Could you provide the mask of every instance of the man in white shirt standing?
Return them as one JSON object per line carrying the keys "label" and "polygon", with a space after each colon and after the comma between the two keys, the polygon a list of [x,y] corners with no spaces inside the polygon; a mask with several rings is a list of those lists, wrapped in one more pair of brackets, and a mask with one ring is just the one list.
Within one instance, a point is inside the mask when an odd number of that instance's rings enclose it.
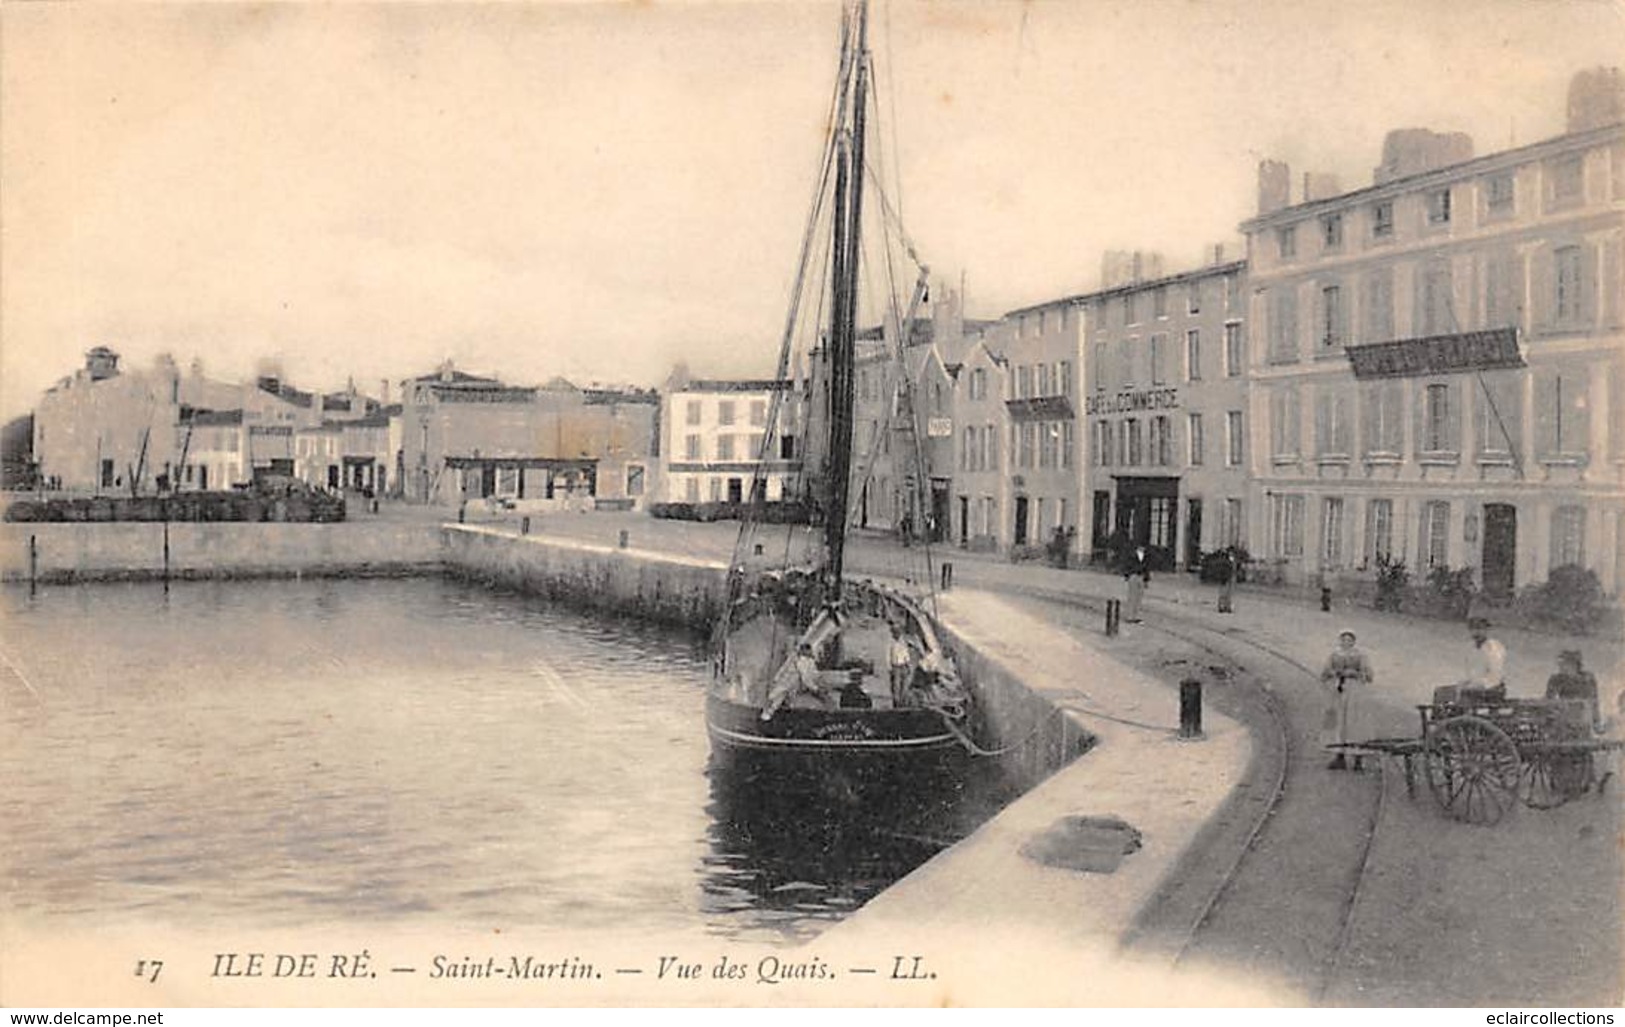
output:
{"label": "man in white shirt standing", "polygon": [[1466,677],[1463,686],[1498,691],[1505,696],[1504,669],[1506,651],[1503,644],[1489,636],[1490,623],[1486,617],[1472,616],[1467,624],[1475,647],[1468,653],[1465,663]]}

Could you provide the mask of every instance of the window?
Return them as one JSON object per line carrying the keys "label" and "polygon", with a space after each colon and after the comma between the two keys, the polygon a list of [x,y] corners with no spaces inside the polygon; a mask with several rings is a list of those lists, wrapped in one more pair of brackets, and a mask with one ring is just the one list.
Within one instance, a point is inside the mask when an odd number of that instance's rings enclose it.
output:
{"label": "window", "polygon": [[1334,213],[1322,217],[1321,222],[1323,251],[1334,252],[1341,250],[1343,243],[1343,219],[1341,213]]}
{"label": "window", "polygon": [[1277,240],[1279,257],[1283,260],[1290,260],[1296,256],[1296,226],[1287,226],[1277,229]]}
{"label": "window", "polygon": [[782,460],[790,460],[795,458],[795,440],[793,435],[786,434],[779,437],[779,458]]}
{"label": "window", "polygon": [[1223,513],[1223,542],[1229,546],[1241,546],[1245,535],[1242,500],[1235,498],[1228,498],[1224,500]]}
{"label": "window", "polygon": [[1326,569],[1335,569],[1343,566],[1343,520],[1344,502],[1341,497],[1328,497],[1323,500],[1321,562],[1322,567]]}
{"label": "window", "polygon": [[686,416],[685,423],[688,425],[697,425],[701,423],[701,402],[697,400],[691,400],[686,403]]}
{"label": "window", "polygon": [[1282,557],[1301,557],[1303,550],[1303,524],[1304,496],[1296,494],[1277,494],[1272,496],[1271,541],[1273,554]]}
{"label": "window", "polygon": [[1019,467],[1030,468],[1034,466],[1036,435],[1035,424],[1029,423],[1020,426],[1019,435]]}
{"label": "window", "polygon": [[1451,192],[1448,187],[1428,192],[1425,198],[1425,205],[1427,220],[1430,225],[1439,226],[1448,224],[1451,220]]}
{"label": "window", "polygon": [[972,462],[977,439],[977,429],[966,427],[963,431],[963,438],[960,455],[959,466],[960,470],[967,471],[979,469]]}
{"label": "window", "polygon": [[1289,285],[1274,290],[1270,293],[1271,301],[1269,331],[1269,356],[1272,363],[1295,363],[1298,357],[1296,289]]}
{"label": "window", "polygon": [[1392,539],[1393,517],[1393,505],[1390,499],[1371,499],[1368,504],[1367,525],[1367,557],[1373,563],[1392,559],[1393,552]]}
{"label": "window", "polygon": [[1150,463],[1156,466],[1167,466],[1171,464],[1170,419],[1164,415],[1159,415],[1152,418],[1150,440]]}
{"label": "window", "polygon": [[1202,378],[1201,365],[1201,356],[1200,333],[1199,329],[1189,329],[1186,333],[1186,356],[1187,376],[1189,381],[1197,381]]}
{"label": "window", "polygon": [[1188,461],[1191,466],[1202,466],[1205,461],[1205,443],[1203,433],[1202,413],[1188,413]]}
{"label": "window", "polygon": [[1034,366],[1035,380],[1035,396],[1047,396],[1054,395],[1050,378],[1051,372],[1050,366],[1046,364],[1039,364]]}
{"label": "window", "polygon": [[1237,467],[1242,466],[1244,459],[1243,416],[1241,411],[1227,411],[1226,416],[1226,467]]}
{"label": "window", "polygon": [[1071,421],[1062,421],[1061,425],[1062,431],[1062,442],[1061,467],[1066,468],[1074,467],[1075,451],[1075,424]]}
{"label": "window", "polygon": [[685,480],[685,500],[690,503],[696,503],[700,501],[700,493],[699,480],[697,476],[688,476]]}
{"label": "window", "polygon": [[1097,461],[1100,466],[1112,466],[1114,454],[1114,439],[1113,422],[1103,420],[1098,423],[1098,440]]}
{"label": "window", "polygon": [[735,436],[730,434],[721,434],[716,437],[716,459],[720,461],[730,461],[735,459]]}
{"label": "window", "polygon": [[1424,265],[1419,272],[1416,303],[1418,323],[1415,327],[1418,334],[1425,336],[1448,334],[1456,331],[1456,319],[1454,315],[1452,297],[1452,277],[1450,265],[1441,261]]}
{"label": "window", "polygon": [[1126,293],[1123,297],[1123,324],[1130,325],[1138,323],[1138,313],[1135,293]]}
{"label": "window", "polygon": [[1349,442],[1350,428],[1346,395],[1323,388],[1318,397],[1316,422],[1317,452],[1320,456],[1335,456],[1346,457],[1349,452]]}
{"label": "window", "polygon": [[750,425],[757,427],[763,427],[766,423],[766,416],[767,404],[765,400],[751,400],[749,413]]}
{"label": "window", "polygon": [[1137,339],[1129,337],[1123,337],[1118,340],[1117,369],[1119,386],[1123,388],[1132,388],[1137,382],[1134,347]]}
{"label": "window", "polygon": [[1433,501],[1423,504],[1420,539],[1422,568],[1448,567],[1448,534],[1450,503],[1442,501]]}
{"label": "window", "polygon": [[989,424],[984,427],[983,448],[983,462],[985,467],[989,469],[997,469],[1000,465],[999,450],[996,443],[996,425]]}
{"label": "window", "polygon": [[685,459],[697,461],[701,458],[701,435],[697,434],[689,434],[685,436]]}
{"label": "window", "polygon": [[1073,393],[1073,378],[1072,363],[1069,359],[1058,363],[1057,377],[1059,381],[1059,394],[1070,397]]}
{"label": "window", "polygon": [[1107,356],[1107,345],[1102,342],[1097,342],[1094,346],[1094,366],[1093,375],[1095,391],[1102,392],[1106,390],[1108,377],[1106,364]]}
{"label": "window", "polygon": [[1229,272],[1224,277],[1224,304],[1226,313],[1232,314],[1237,312],[1242,302],[1239,275],[1235,272]]}
{"label": "window", "polygon": [[1484,291],[1483,298],[1484,306],[1483,327],[1490,328],[1516,326],[1522,321],[1523,275],[1523,259],[1513,251],[1500,251],[1486,257],[1483,277]]}
{"label": "window", "polygon": [[1056,468],[1058,460],[1059,426],[1057,422],[1046,422],[1036,426],[1039,434],[1039,467],[1044,468]]}
{"label": "window", "polygon": [[1167,337],[1165,333],[1158,333],[1151,336],[1149,342],[1150,371],[1151,385],[1163,385],[1166,379],[1164,367],[1167,347]]}
{"label": "window", "polygon": [[1541,458],[1567,461],[1579,458],[1587,453],[1589,437],[1588,400],[1589,378],[1581,369],[1543,370],[1535,373],[1533,409],[1536,413],[1537,449]]}
{"label": "window", "polygon": [[1554,279],[1553,310],[1556,322],[1560,325],[1573,324],[1583,319],[1582,293],[1583,285],[1583,267],[1582,252],[1580,246],[1563,246],[1554,251]]}
{"label": "window", "polygon": [[1493,462],[1510,462],[1513,449],[1522,445],[1516,442],[1521,436],[1521,375],[1514,372],[1489,372],[1480,376],[1483,390],[1477,403],[1476,434],[1480,458]]}
{"label": "window", "polygon": [[1201,279],[1190,281],[1187,287],[1187,313],[1191,315],[1199,314],[1201,308],[1202,292],[1203,285]]}
{"label": "window", "polygon": [[1168,317],[1167,302],[1167,286],[1159,286],[1152,292],[1153,304],[1153,317],[1158,318],[1164,318]]}
{"label": "window", "polygon": [[1392,237],[1394,225],[1393,201],[1385,201],[1376,204],[1371,208],[1372,226],[1372,237],[1378,239]]}
{"label": "window", "polygon": [[1242,325],[1232,322],[1224,325],[1225,373],[1227,377],[1237,377],[1242,375],[1244,358],[1242,339]]}
{"label": "window", "polygon": [[1392,268],[1382,268],[1369,273],[1362,279],[1361,342],[1366,343],[1388,341],[1394,338],[1394,313]]}
{"label": "window", "polygon": [[643,495],[645,486],[645,467],[637,464],[629,464],[626,469],[626,496],[635,497]]}
{"label": "window", "polygon": [[1016,398],[1029,398],[1032,394],[1032,368],[1027,365],[1021,365],[1017,367],[1016,384]]}
{"label": "window", "polygon": [[1515,208],[1515,181],[1513,173],[1507,172],[1489,177],[1485,183],[1485,196],[1486,212],[1493,217],[1507,216],[1513,213]]}
{"label": "window", "polygon": [[1578,506],[1562,506],[1553,511],[1551,533],[1551,567],[1584,566],[1585,508]]}
{"label": "window", "polygon": [[1320,341],[1322,350],[1330,350],[1340,348],[1345,342],[1345,326],[1341,287],[1337,285],[1328,285],[1321,288],[1320,333]]}
{"label": "window", "polygon": [[1445,452],[1453,449],[1453,430],[1450,389],[1447,384],[1430,384],[1425,387],[1424,394],[1422,450],[1426,452]]}
{"label": "window", "polygon": [[1271,395],[1270,409],[1271,413],[1271,455],[1278,459],[1290,460],[1297,458],[1299,451],[1300,421],[1298,395],[1295,389],[1288,387],[1274,390]]}
{"label": "window", "polygon": [[733,401],[728,400],[718,402],[718,423],[725,426],[734,424],[735,415],[735,405]]}
{"label": "window", "polygon": [[1379,382],[1367,384],[1365,392],[1365,455],[1379,454],[1396,457],[1401,450],[1403,439],[1402,406],[1403,402],[1402,387],[1398,382]]}
{"label": "window", "polygon": [[977,368],[972,371],[970,382],[970,399],[975,400],[985,399],[987,395],[987,374],[985,368]]}
{"label": "window", "polygon": [[1124,463],[1129,466],[1139,466],[1142,462],[1142,434],[1139,419],[1130,418],[1125,421],[1125,444],[1127,451]]}
{"label": "window", "polygon": [[720,502],[722,498],[722,485],[723,479],[718,476],[711,476],[708,480],[708,497],[710,502]]}
{"label": "window", "polygon": [[1583,198],[1583,158],[1580,154],[1553,162],[1547,167],[1549,207],[1559,208],[1578,204]]}

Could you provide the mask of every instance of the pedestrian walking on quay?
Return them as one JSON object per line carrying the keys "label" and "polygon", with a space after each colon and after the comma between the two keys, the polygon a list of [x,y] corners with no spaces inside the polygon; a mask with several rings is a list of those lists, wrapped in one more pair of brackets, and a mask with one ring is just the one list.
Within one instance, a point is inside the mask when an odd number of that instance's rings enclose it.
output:
{"label": "pedestrian walking on quay", "polygon": [[[1321,740],[1323,747],[1335,754],[1327,769],[1340,770],[1347,768],[1344,751],[1336,746],[1349,742],[1362,740],[1365,735],[1363,720],[1364,704],[1363,690],[1374,682],[1374,672],[1367,655],[1356,646],[1357,636],[1353,630],[1345,628],[1340,634],[1338,645],[1329,656],[1319,678],[1326,689],[1326,703],[1322,721]],[[1362,757],[1355,755],[1353,769],[1360,772],[1363,768]]]}
{"label": "pedestrian walking on quay", "polygon": [[1217,607],[1219,613],[1232,613],[1235,580],[1239,573],[1239,569],[1234,551],[1226,550],[1219,568],[1219,572],[1221,576],[1220,591]]}
{"label": "pedestrian walking on quay", "polygon": [[1126,559],[1123,571],[1126,586],[1126,591],[1123,616],[1124,621],[1128,623],[1137,623],[1141,621],[1140,609],[1145,589],[1149,583],[1150,577],[1146,547],[1137,545]]}

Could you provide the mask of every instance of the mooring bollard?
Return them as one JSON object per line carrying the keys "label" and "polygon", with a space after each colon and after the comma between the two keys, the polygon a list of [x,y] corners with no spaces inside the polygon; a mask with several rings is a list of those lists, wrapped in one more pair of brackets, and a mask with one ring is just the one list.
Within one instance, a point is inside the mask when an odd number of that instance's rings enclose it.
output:
{"label": "mooring bollard", "polygon": [[1320,591],[1320,608],[1322,612],[1331,612],[1332,606],[1332,589],[1328,586],[1323,586]]}
{"label": "mooring bollard", "polygon": [[1202,684],[1199,678],[1184,678],[1180,684],[1180,720],[1179,737],[1183,739],[1202,738]]}
{"label": "mooring bollard", "polygon": [[1109,599],[1106,601],[1105,624],[1105,632],[1108,637],[1117,635],[1120,629],[1121,615],[1121,600]]}
{"label": "mooring bollard", "polygon": [[950,590],[952,586],[953,576],[953,564],[950,562],[944,562],[941,569],[941,581],[940,590],[945,591]]}
{"label": "mooring bollard", "polygon": [[521,518],[521,535],[529,535],[531,528],[531,517],[527,515]]}
{"label": "mooring bollard", "polygon": [[37,565],[38,561],[37,542],[37,536],[32,534],[29,537],[29,572],[30,594],[34,594],[37,586]]}
{"label": "mooring bollard", "polygon": [[619,531],[619,548],[623,549],[628,548],[629,542],[629,532],[626,528]]}

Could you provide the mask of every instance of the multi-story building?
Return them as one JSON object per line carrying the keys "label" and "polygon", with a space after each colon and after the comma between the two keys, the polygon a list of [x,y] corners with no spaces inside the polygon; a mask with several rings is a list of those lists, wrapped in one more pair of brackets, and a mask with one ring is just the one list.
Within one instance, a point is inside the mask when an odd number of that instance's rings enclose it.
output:
{"label": "multi-story building", "polygon": [[[986,348],[1004,361],[1002,431],[1004,438],[1004,485],[1000,492],[1009,497],[993,533],[999,547],[1042,547],[1050,544],[1058,532],[1075,550],[1080,496],[1078,413],[1085,317],[1075,296],[1010,311],[984,334]],[[970,421],[964,427],[986,427]]]}
{"label": "multi-story building", "polygon": [[996,550],[1007,536],[1003,523],[1011,483],[1005,472],[1006,459],[1002,456],[1008,423],[1005,401],[1008,363],[990,348],[984,336],[969,343],[958,368],[952,400],[952,429],[956,443],[952,474],[951,538],[960,546],[977,550]]}
{"label": "multi-story building", "polygon": [[1249,528],[1252,551],[1273,560],[1289,580],[1371,575],[1380,560],[1404,560],[1416,578],[1438,568],[1473,568],[1484,591],[1503,594],[1569,564],[1593,569],[1610,593],[1625,583],[1625,344],[1625,91],[1616,72],[1579,76],[1571,89],[1569,131],[1558,137],[1474,159],[1468,139],[1413,130],[1391,134],[1372,186],[1340,193],[1312,180],[1308,195],[1291,204],[1286,168],[1269,161],[1260,168],[1260,214],[1244,224],[1250,260],[1251,394],[1253,497],[1263,508]]}
{"label": "multi-story building", "polygon": [[1153,568],[1195,567],[1204,552],[1244,543],[1247,520],[1245,262],[1223,262],[1221,248],[1207,267],[1150,279],[1134,278],[1071,301],[1088,314],[1084,412],[1089,442],[1082,478],[1089,505],[1089,549],[1092,561],[1105,561],[1123,547],[1142,545]]}
{"label": "multi-story building", "polygon": [[669,502],[744,502],[758,473],[763,476],[763,497],[768,501],[795,498],[802,467],[799,403],[791,381],[771,379],[719,380],[674,375],[667,384],[659,417],[665,463],[665,499]]}

